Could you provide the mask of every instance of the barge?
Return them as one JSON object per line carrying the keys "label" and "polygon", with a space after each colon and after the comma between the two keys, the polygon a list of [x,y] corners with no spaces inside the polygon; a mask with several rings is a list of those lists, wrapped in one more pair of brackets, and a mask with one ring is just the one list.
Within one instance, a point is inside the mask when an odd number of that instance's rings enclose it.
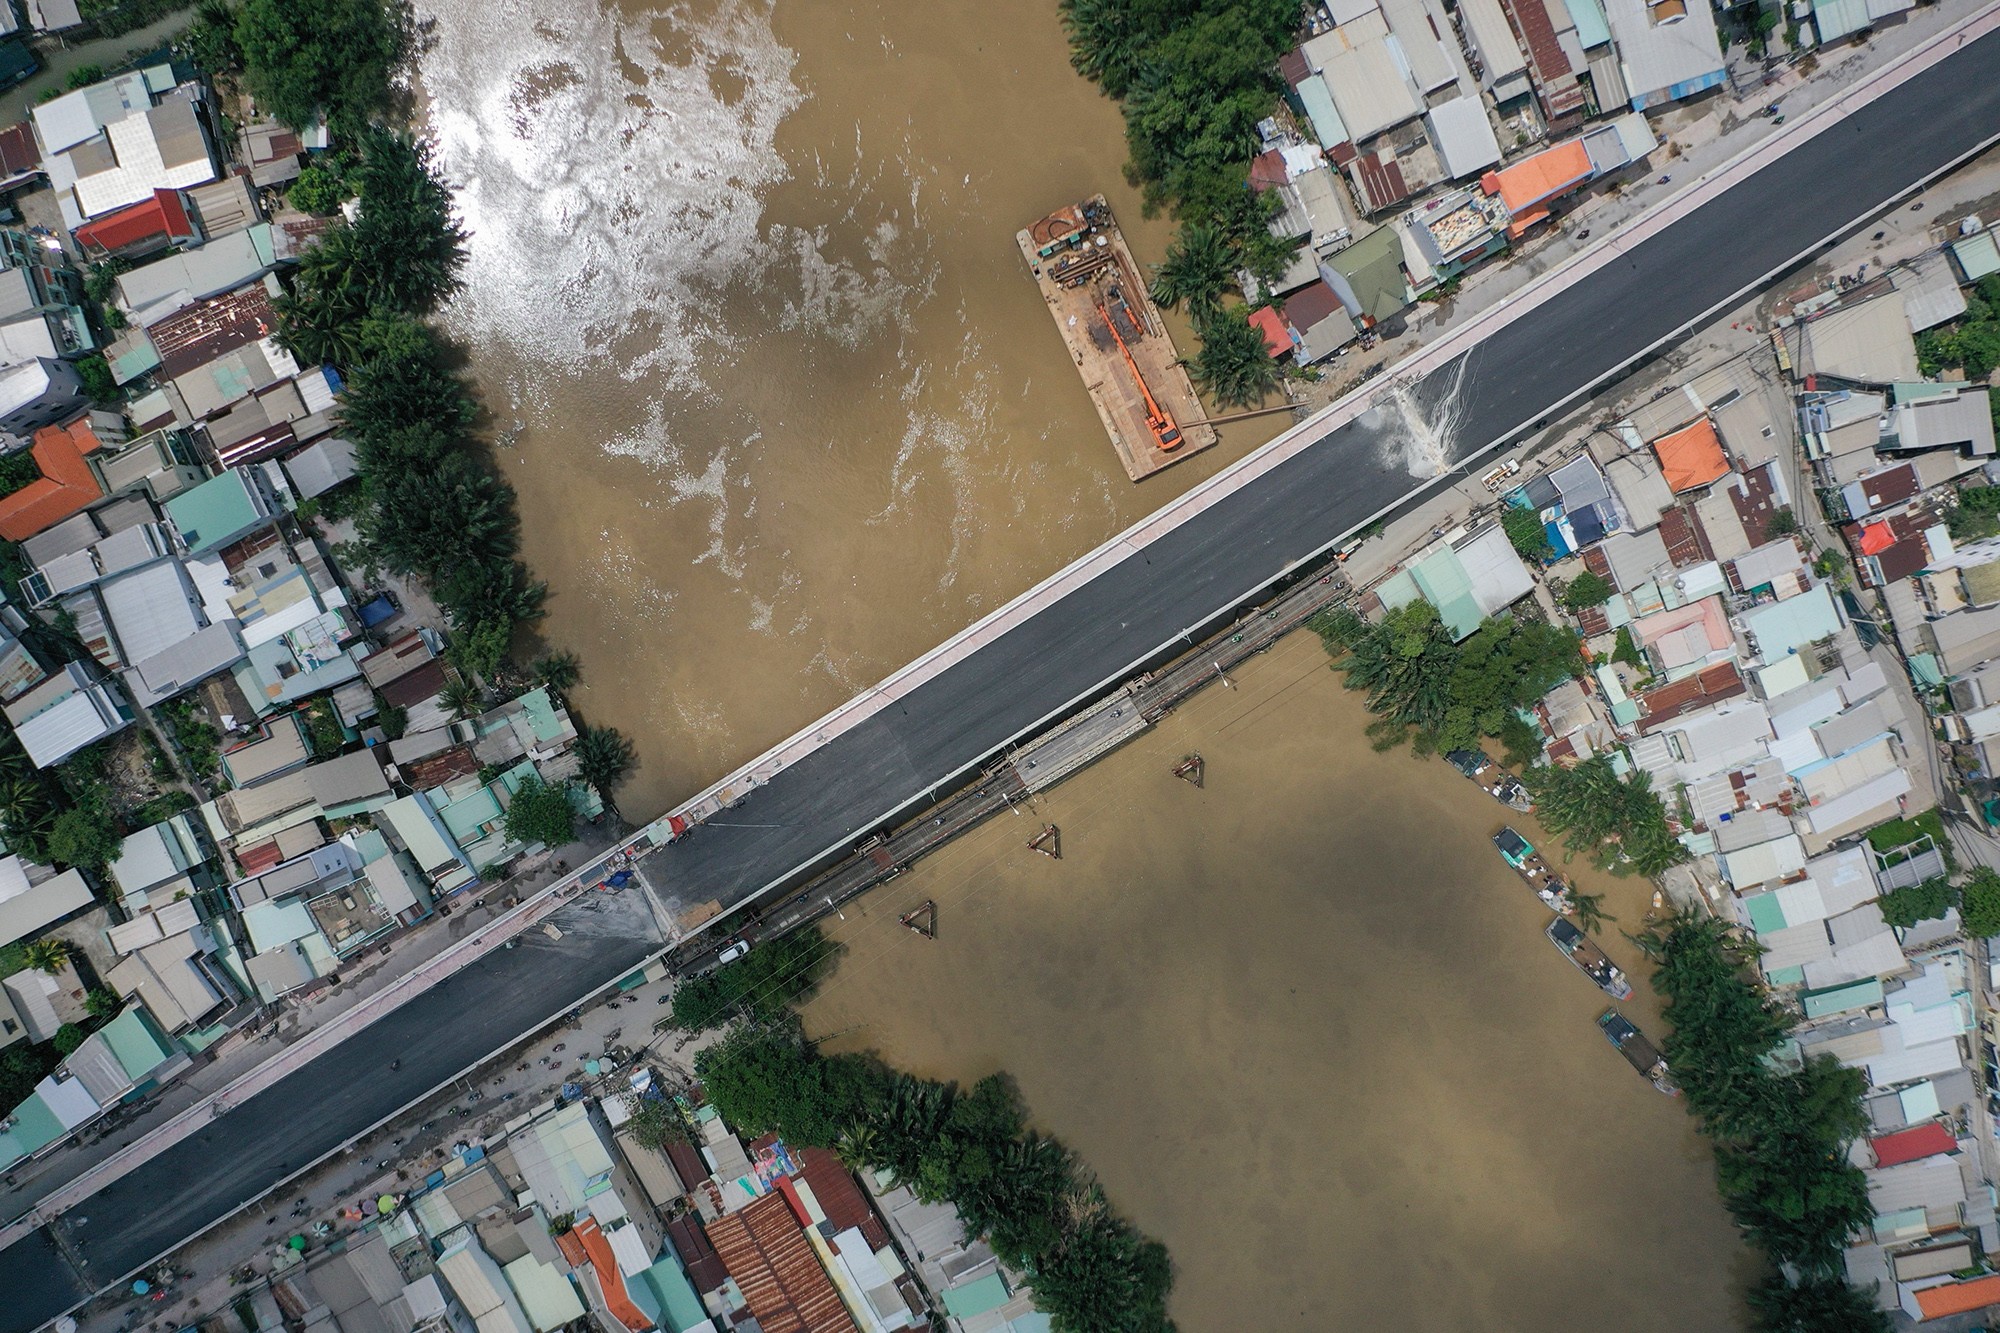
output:
{"label": "barge", "polygon": [[1610,1008],[1598,1017],[1597,1024],[1606,1037],[1641,1076],[1647,1078],[1658,1091],[1669,1096],[1679,1096],[1682,1091],[1672,1077],[1666,1060],[1642,1033],[1615,1008]]}
{"label": "barge", "polygon": [[1602,990],[1619,1000],[1629,999],[1634,992],[1625,975],[1582,930],[1573,923],[1559,916],[1552,919],[1545,931],[1548,938],[1577,968]]}

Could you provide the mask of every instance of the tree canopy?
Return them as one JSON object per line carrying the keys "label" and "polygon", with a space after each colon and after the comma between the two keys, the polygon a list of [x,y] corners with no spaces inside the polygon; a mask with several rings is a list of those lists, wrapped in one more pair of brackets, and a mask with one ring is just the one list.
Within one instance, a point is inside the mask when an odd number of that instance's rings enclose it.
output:
{"label": "tree canopy", "polygon": [[1538,765],[1521,776],[1536,802],[1537,814],[1546,829],[1563,836],[1570,851],[1587,853],[1603,868],[1655,875],[1690,856],[1668,825],[1666,807],[1653,789],[1651,774],[1636,768],[1620,778],[1608,754],[1599,754],[1573,767]]}
{"label": "tree canopy", "polygon": [[573,812],[566,786],[552,786],[535,777],[528,777],[516,791],[505,815],[505,829],[509,839],[524,843],[541,843],[551,848],[565,844],[573,838]]}
{"label": "tree canopy", "polygon": [[234,45],[244,67],[246,85],[266,112],[295,129],[306,129],[323,115],[336,133],[346,138],[389,107],[393,74],[410,47],[411,29],[406,8],[392,0],[242,0],[235,11]]}
{"label": "tree canopy", "polygon": [[1368,731],[1379,748],[1387,748],[1412,737],[1423,751],[1475,747],[1482,736],[1507,736],[1512,750],[1523,746],[1510,719],[1582,666],[1576,635],[1564,627],[1503,617],[1491,618],[1461,643],[1454,643],[1433,606],[1420,600],[1393,610],[1372,626],[1348,610],[1313,622],[1351,688],[1368,692],[1368,708],[1379,716]]}
{"label": "tree canopy", "polygon": [[1038,1303],[1059,1329],[1108,1333],[1168,1333],[1166,1300],[1173,1278],[1166,1251],[1113,1213],[1101,1189],[1058,1142],[1031,1131],[1011,1083],[995,1075],[966,1088],[891,1071],[867,1056],[822,1056],[804,1041],[794,1022],[742,1024],[697,1057],[696,1069],[717,1112],[744,1134],[779,1133],[790,1143],[835,1148],[851,1168],[884,1170],[924,1201],[951,1203],[974,1235],[983,1235],[1003,1262],[1028,1274]]}
{"label": "tree canopy", "polygon": [[778,1020],[791,1005],[810,996],[835,962],[840,949],[814,926],[807,926],[762,943],[742,957],[706,973],[683,979],[674,991],[670,1017],[661,1024],[693,1033],[718,1025],[739,1013],[766,1020]]}
{"label": "tree canopy", "polygon": [[1959,895],[1962,928],[1967,936],[1982,938],[2000,935],[2000,874],[1985,866],[1978,866],[1970,871]]}

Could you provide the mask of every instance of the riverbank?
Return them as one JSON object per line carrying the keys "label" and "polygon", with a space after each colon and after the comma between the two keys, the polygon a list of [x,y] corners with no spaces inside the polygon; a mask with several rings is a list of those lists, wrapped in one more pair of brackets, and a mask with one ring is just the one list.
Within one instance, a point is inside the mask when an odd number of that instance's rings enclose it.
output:
{"label": "riverbank", "polygon": [[[1635,1076],[1592,1025],[1606,1003],[1539,935],[1547,916],[1486,840],[1503,821],[1540,834],[1439,761],[1369,751],[1359,737],[1368,718],[1309,636],[1293,635],[1115,755],[1042,797],[1018,818],[995,819],[827,923],[849,952],[804,1016],[831,1049],[871,1049],[920,1074],[969,1080],[1003,1067],[1017,1080],[1035,1125],[1063,1137],[1099,1173],[1115,1206],[1167,1245],[1177,1265],[1173,1315],[1189,1333],[1239,1326],[1247,1308],[1264,1328],[1723,1328],[1735,1326],[1752,1264],[1714,1198],[1711,1158],[1680,1107]],[[1581,872],[1625,927],[1640,922],[1651,886]],[[1063,828],[1062,861],[1024,849],[1025,828],[1045,819]],[[927,942],[895,919],[924,899],[937,902],[938,940]],[[1206,758],[1206,786],[1199,791],[1170,772],[1190,749]],[[1664,1031],[1645,989],[1626,1010],[1649,1033]],[[1607,929],[1604,947],[1637,976],[1637,953]]]}

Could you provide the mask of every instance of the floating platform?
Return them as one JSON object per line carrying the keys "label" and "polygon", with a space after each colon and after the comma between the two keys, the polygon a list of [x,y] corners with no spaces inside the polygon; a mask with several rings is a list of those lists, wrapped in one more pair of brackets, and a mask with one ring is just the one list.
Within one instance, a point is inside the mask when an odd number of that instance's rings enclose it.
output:
{"label": "floating platform", "polygon": [[[1218,438],[1214,427],[1199,424],[1206,416],[1138,267],[1101,194],[1059,210],[1016,233],[1016,239],[1129,478],[1136,482],[1173,463],[1212,446]],[[1161,448],[1146,394],[1179,434],[1179,443],[1171,449]],[[1133,376],[1133,365],[1144,379],[1143,387]]]}

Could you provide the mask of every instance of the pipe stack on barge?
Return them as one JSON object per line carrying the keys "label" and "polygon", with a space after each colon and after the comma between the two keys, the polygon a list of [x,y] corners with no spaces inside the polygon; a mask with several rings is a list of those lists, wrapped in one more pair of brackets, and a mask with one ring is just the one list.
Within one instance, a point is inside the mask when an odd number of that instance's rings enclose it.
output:
{"label": "pipe stack on barge", "polygon": [[1018,243],[1127,474],[1134,482],[1217,442],[1217,431],[1203,422],[1205,414],[1137,265],[1102,195],[1062,208],[1015,234]]}

